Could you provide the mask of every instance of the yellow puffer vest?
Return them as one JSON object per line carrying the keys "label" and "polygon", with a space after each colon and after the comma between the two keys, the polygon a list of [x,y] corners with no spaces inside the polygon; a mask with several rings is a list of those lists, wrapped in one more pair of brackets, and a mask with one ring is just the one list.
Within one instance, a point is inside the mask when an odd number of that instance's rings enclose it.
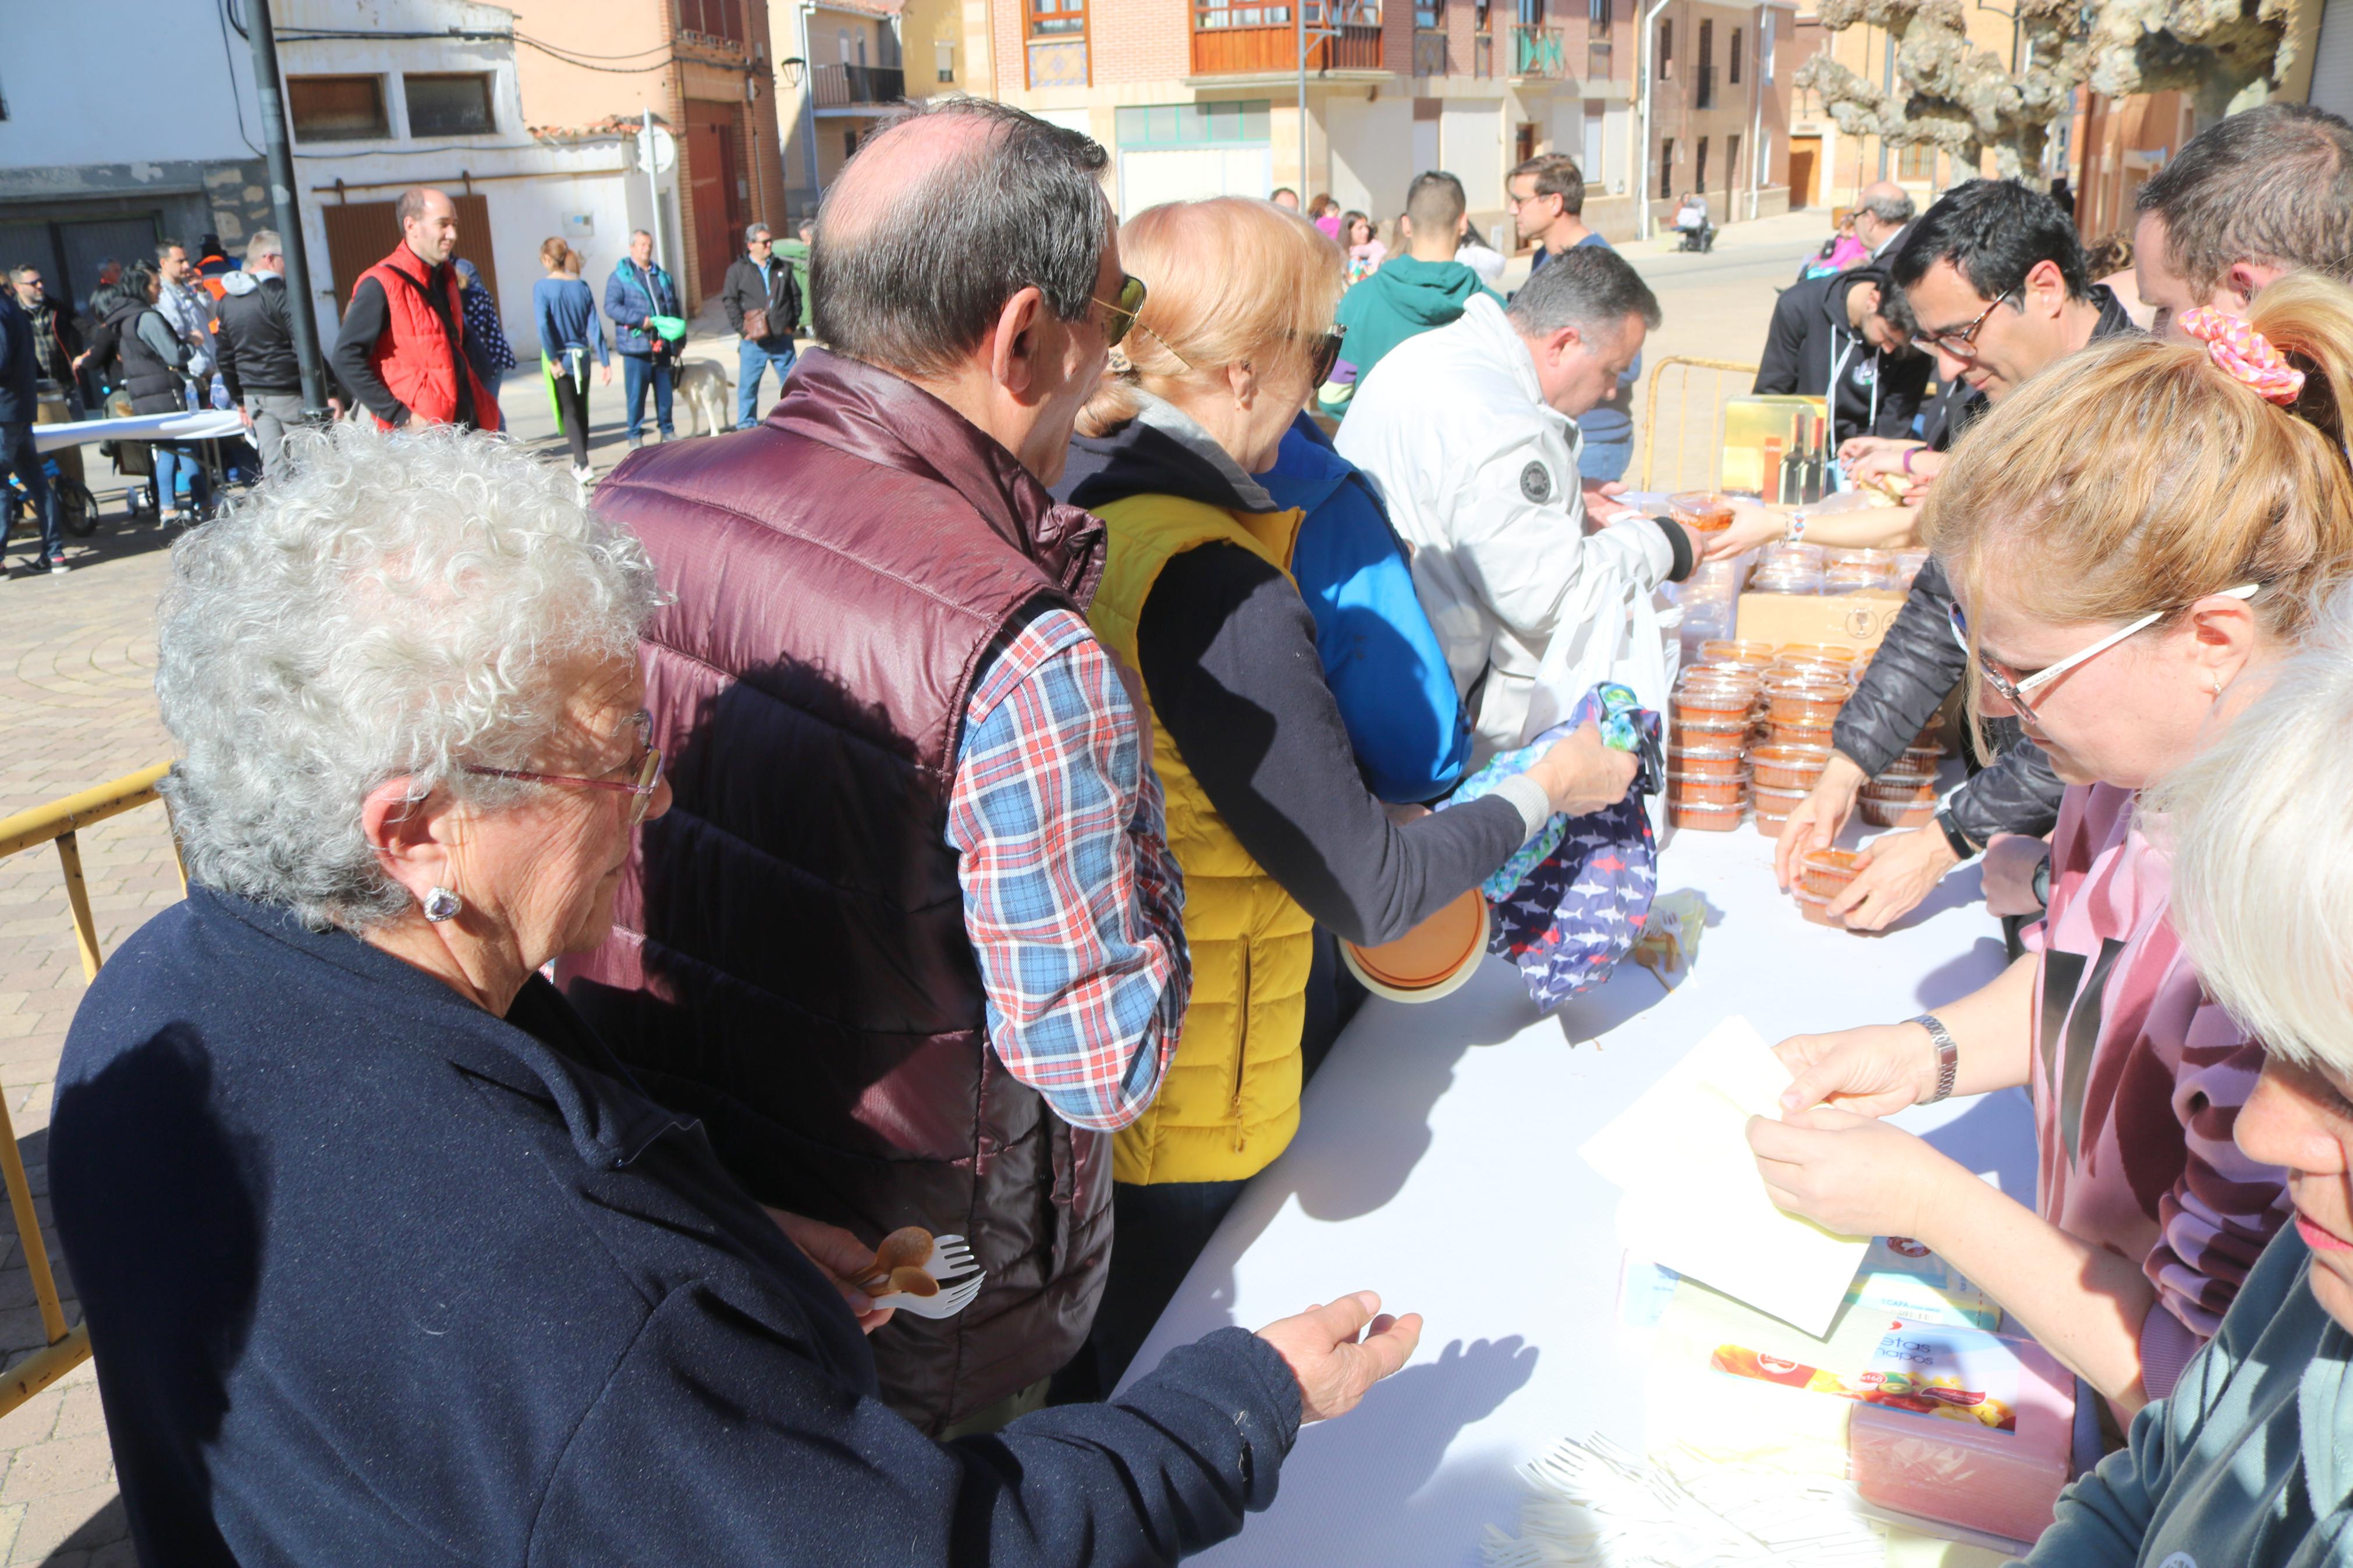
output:
{"label": "yellow puffer vest", "polygon": [[[1192,963],[1192,992],[1177,1047],[1155,1104],[1114,1139],[1114,1180],[1133,1184],[1237,1180],[1255,1174],[1286,1148],[1298,1124],[1304,998],[1312,955],[1312,918],[1240,846],[1154,713],[1155,767],[1165,791],[1168,839],[1185,877],[1184,922]],[[1169,559],[1208,542],[1229,542],[1249,550],[1287,574],[1302,512],[1238,513],[1166,495],[1140,495],[1091,509],[1108,525],[1107,563],[1088,615],[1099,639],[1132,668],[1137,668],[1136,628],[1143,605]]]}

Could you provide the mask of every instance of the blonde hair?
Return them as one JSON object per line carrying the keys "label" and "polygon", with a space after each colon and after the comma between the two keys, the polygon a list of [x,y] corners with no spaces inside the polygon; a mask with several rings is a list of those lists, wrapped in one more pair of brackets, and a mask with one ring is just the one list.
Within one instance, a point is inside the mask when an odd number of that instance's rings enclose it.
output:
{"label": "blonde hair", "polygon": [[1304,361],[1331,325],[1346,279],[1341,247],[1299,214],[1259,199],[1227,196],[1148,207],[1122,226],[1118,238],[1122,266],[1146,285],[1147,298],[1135,325],[1117,347],[1113,370],[1080,418],[1081,433],[1099,436],[1134,417],[1134,386],[1161,395],[1172,386],[1208,384],[1229,365],[1249,362],[1264,370],[1275,363]]}
{"label": "blonde hair", "polygon": [[2267,684],[2219,737],[2142,796],[2147,829],[2168,848],[2171,865],[2169,918],[2206,990],[2273,1054],[2297,1064],[2353,1073],[2353,1040],[2344,1023],[2353,1001],[2353,795],[2332,786],[2353,721],[2353,590],[2341,590],[2318,609],[2299,650],[2269,670]]}
{"label": "blonde hair", "polygon": [[2293,409],[2273,404],[2216,367],[2203,342],[2180,344],[2137,337],[2098,342],[2033,377],[1964,437],[1927,496],[1921,529],[1964,602],[1992,600],[2049,624],[2120,623],[2253,581],[2266,585],[2251,605],[2268,633],[2294,640],[2330,586],[2353,566],[2353,483],[2340,391],[2353,387],[2353,289],[2307,274],[2276,281],[2256,299],[2248,319],[2307,379]]}
{"label": "blonde hair", "polygon": [[543,266],[552,270],[561,270],[569,248],[567,242],[559,237],[550,237],[543,241],[538,253]]}

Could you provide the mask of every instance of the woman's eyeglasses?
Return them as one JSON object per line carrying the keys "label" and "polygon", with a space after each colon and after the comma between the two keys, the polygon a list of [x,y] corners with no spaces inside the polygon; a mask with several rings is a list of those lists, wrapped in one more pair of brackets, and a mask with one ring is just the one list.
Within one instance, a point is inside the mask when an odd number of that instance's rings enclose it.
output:
{"label": "woman's eyeglasses", "polygon": [[663,774],[663,752],[651,744],[651,715],[641,710],[629,720],[638,729],[642,754],[634,765],[634,782],[545,773],[466,764],[463,770],[468,773],[519,781],[627,793],[636,797],[632,804],[631,826],[642,821]]}
{"label": "woman's eyeglasses", "polygon": [[[1975,654],[1984,680],[2010,705],[2031,716],[2034,711],[2028,694],[2054,681],[2061,675],[2085,663],[2175,612],[2171,609],[2151,612],[2071,656],[2024,677],[2015,677],[1979,647]],[[1966,653],[1971,647],[1965,616],[1957,599],[1951,605],[1949,616],[1954,638]],[[2261,588],[2261,583],[2248,583],[2218,592],[2220,596],[2249,601]]]}
{"label": "woman's eyeglasses", "polygon": [[1107,346],[1116,346],[1134,324],[1146,298],[1146,287],[1141,279],[1124,273],[1116,303],[1097,299],[1092,301],[1105,311],[1104,331]]}

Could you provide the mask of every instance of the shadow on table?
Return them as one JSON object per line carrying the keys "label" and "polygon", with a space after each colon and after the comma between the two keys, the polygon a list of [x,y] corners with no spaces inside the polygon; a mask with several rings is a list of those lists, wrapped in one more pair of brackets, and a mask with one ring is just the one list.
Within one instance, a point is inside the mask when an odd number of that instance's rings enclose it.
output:
{"label": "shadow on table", "polygon": [[[1489,1463],[1456,1464],[1432,1487],[1447,1450],[1461,1429],[1486,1417],[1533,1377],[1540,1352],[1515,1336],[1496,1341],[1452,1342],[1431,1362],[1409,1366],[1374,1388],[1356,1413],[1306,1428],[1284,1467],[1282,1495],[1345,1500],[1343,1507],[1284,1509],[1281,1497],[1270,1514],[1252,1519],[1242,1532],[1251,1562],[1345,1563],[1356,1568],[1477,1562],[1476,1536],[1453,1537],[1465,1519],[1486,1519],[1509,1529],[1516,1519],[1521,1483],[1500,1458]],[[1449,1532],[1435,1540],[1421,1533],[1426,1527]]]}
{"label": "shadow on table", "polygon": [[1980,937],[1971,947],[1923,975],[1915,993],[1916,1000],[1926,1008],[1947,1005],[1983,987],[1988,961],[2005,968],[2010,962],[2004,945],[1998,937]]}
{"label": "shadow on table", "polygon": [[1993,1173],[2003,1194],[2031,1205],[2037,1187],[2037,1155],[2031,1108],[2023,1088],[2010,1088],[1978,1096],[1965,1112],[1921,1135],[1926,1142],[1972,1172]]}

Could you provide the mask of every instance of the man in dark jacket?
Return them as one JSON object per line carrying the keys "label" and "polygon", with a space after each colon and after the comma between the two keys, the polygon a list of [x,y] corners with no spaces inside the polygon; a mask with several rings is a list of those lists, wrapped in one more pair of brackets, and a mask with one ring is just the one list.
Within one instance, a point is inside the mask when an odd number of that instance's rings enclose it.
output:
{"label": "man in dark jacket", "polygon": [[803,302],[793,264],[775,253],[772,232],[768,225],[755,222],[746,231],[746,255],[732,262],[723,288],[722,303],[732,327],[739,335],[738,429],[750,428],[755,422],[759,388],[764,374],[774,369],[780,395],[796,358],[794,334]]}
{"label": "man in dark jacket", "polygon": [[79,330],[70,314],[47,294],[45,280],[37,266],[20,265],[12,269],[11,279],[17,302],[32,325],[40,378],[65,393],[77,418],[81,417],[75,374],[89,357]]}
{"label": "man in dark jacket", "polygon": [[683,314],[672,279],[653,258],[653,236],[641,228],[632,234],[628,253],[609,278],[602,304],[615,329],[615,348],[623,357],[628,440],[633,449],[641,445],[644,407],[649,387],[652,391],[659,432],[665,442],[674,437],[673,407],[674,344],[655,327],[654,317],[681,318]]}
{"label": "man in dark jacket", "polygon": [[228,394],[257,438],[265,479],[278,470],[284,436],[301,417],[301,377],[289,319],[281,238],[274,230],[259,230],[248,240],[244,268],[223,275],[224,293],[216,317],[220,368]]}
{"label": "man in dark jacket", "polygon": [[[674,809],[644,828],[607,944],[564,971],[572,994],[656,1098],[702,1118],[725,1163],[754,1194],[874,1239],[904,1224],[967,1236],[989,1283],[956,1319],[898,1323],[874,1344],[885,1399],[932,1432],[996,1425],[1034,1401],[1086,1337],[1109,1264],[1113,1131],[1134,1122],[1156,1093],[1190,994],[1180,887],[1136,710],[1082,616],[1102,572],[1102,523],[1050,498],[1076,419],[1142,297],[1121,269],[1095,142],[988,100],[944,99],[869,140],[828,192],[816,256],[820,339],[754,430],[638,453],[598,486],[596,506],[641,538],[675,599],[647,634],[649,708],[677,788]],[[902,202],[937,221],[894,223]]]}
{"label": "man in dark jacket", "polygon": [[1799,283],[1784,291],[1776,304],[1753,393],[1828,396],[1834,384],[1831,449],[1856,436],[1909,437],[1933,367],[1927,355],[1913,351],[1904,332],[1881,309],[1888,283],[1883,271],[1861,267]]}
{"label": "man in dark jacket", "polygon": [[[1949,191],[1912,227],[1889,270],[1917,328],[1914,341],[1936,353],[1939,378],[1968,388],[1938,447],[1897,443],[1907,471],[1930,479],[1944,463],[1943,450],[1988,405],[2006,397],[2031,376],[2101,337],[2137,331],[2111,291],[2091,282],[2073,222],[2049,197],[2014,180],[1975,180]],[[1833,727],[1834,753],[1820,784],[1786,823],[1775,857],[1785,886],[1804,851],[1826,845],[1852,813],[1862,784],[1897,760],[1966,673],[1968,660],[1950,628],[1954,595],[1934,559],[1915,577],[1907,600]],[[1932,826],[1877,839],[1853,881],[1829,907],[1852,930],[1879,930],[1915,907],[1951,868],[1980,852],[1996,834],[2043,835],[2055,825],[2063,787],[2042,753],[2007,719],[1994,726],[2000,756],[1954,793]]]}
{"label": "man in dark jacket", "polygon": [[40,371],[33,321],[18,305],[13,290],[0,289],[0,485],[12,471],[24,486],[41,520],[42,539],[38,558],[39,569],[57,573],[65,570],[60,500],[47,480],[31,433],[38,412]]}

